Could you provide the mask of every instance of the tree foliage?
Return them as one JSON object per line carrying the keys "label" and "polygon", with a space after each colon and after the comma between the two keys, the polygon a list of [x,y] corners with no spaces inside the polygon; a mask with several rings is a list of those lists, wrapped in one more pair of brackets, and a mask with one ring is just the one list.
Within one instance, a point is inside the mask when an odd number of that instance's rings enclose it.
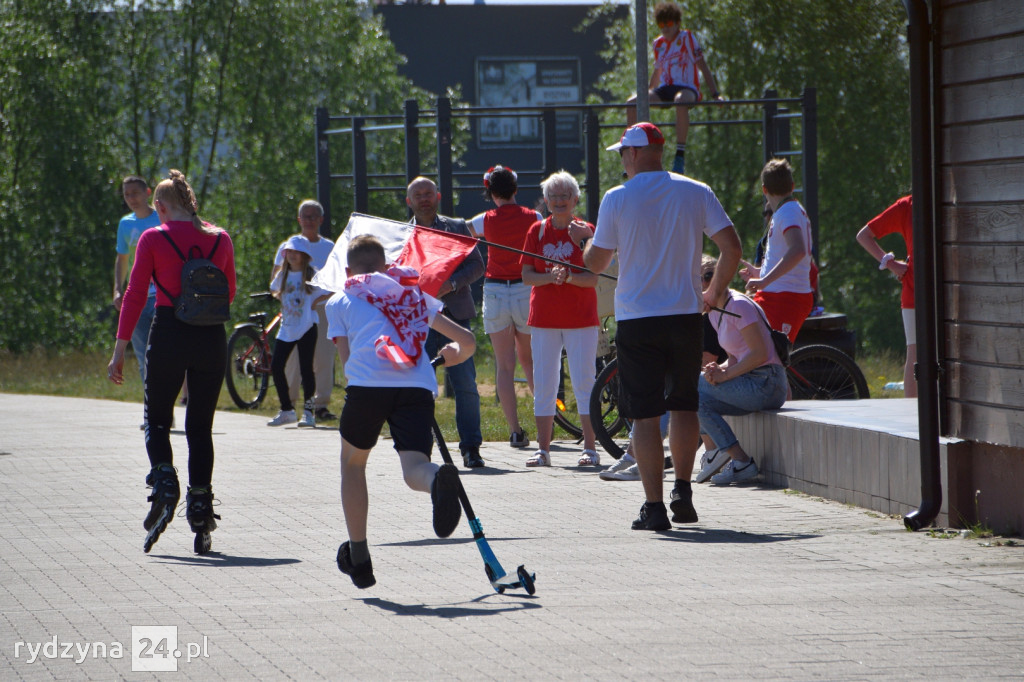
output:
{"label": "tree foliage", "polygon": [[[905,38],[906,17],[901,4],[890,0],[790,0],[784,3],[766,3],[761,0],[677,0],[683,12],[682,26],[696,31],[720,90],[728,100],[758,99],[770,88],[784,98],[800,97],[806,86],[817,89],[819,164],[819,250],[822,294],[828,310],[846,312],[861,341],[871,349],[903,346],[898,300],[899,284],[879,273],[873,260],[855,243],[854,235],[867,221],[909,190],[909,80]],[[732,119],[761,120],[760,106],[703,106],[690,111],[693,123],[687,144],[687,172],[715,189],[744,240],[744,253],[749,257],[763,229],[759,173],[763,161],[760,126],[702,126],[699,122]],[[605,54],[616,64],[600,83],[613,99],[622,100],[635,90],[635,31],[631,19],[615,23],[606,36]],[[603,186],[617,183],[618,164],[603,161]],[[658,124],[674,122],[672,110],[654,107],[651,116]],[[650,41],[659,34],[650,16],[648,34]],[[623,122],[622,112],[613,112],[606,122]],[[794,120],[793,139],[797,145],[802,131]],[[800,178],[800,158],[791,159]],[[675,135],[666,127],[670,148]],[[609,143],[617,134],[613,127],[608,134]],[[888,247],[898,252],[902,247],[895,242]]]}
{"label": "tree foliage", "polygon": [[[327,0],[311,3],[289,0],[120,0],[115,3],[83,0],[0,0],[0,195],[0,257],[5,275],[0,285],[0,348],[16,351],[35,346],[70,348],[109,345],[115,323],[110,297],[117,220],[127,211],[120,198],[121,177],[135,173],[156,182],[172,167],[184,170],[196,190],[202,217],[229,230],[235,243],[240,294],[265,288],[276,244],[298,229],[294,218],[299,201],[315,195],[314,110],[323,105],[334,115],[401,112],[403,100],[414,94],[426,106],[428,97],[397,74],[401,60],[377,19],[357,0]],[[397,137],[370,147],[378,166],[402,167],[402,141]],[[395,197],[381,197],[374,208],[384,214],[405,215]],[[345,144],[339,144],[334,169],[350,166]],[[336,194],[335,216],[352,209]]]}

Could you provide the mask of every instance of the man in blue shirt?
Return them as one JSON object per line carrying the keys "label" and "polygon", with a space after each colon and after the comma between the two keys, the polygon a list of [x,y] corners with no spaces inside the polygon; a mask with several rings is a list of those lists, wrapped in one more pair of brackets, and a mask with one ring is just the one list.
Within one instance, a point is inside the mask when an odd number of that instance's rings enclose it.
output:
{"label": "man in blue shirt", "polygon": [[[146,181],[139,176],[128,176],[123,179],[122,188],[124,202],[132,212],[121,218],[118,226],[112,303],[116,310],[120,311],[127,276],[130,272],[129,260],[133,263],[135,247],[142,232],[151,227],[155,227],[161,224],[158,216],[149,203],[151,191]],[[149,330],[154,316],[156,290],[151,281],[147,301],[131,338],[131,343],[137,359],[141,380],[145,383],[145,353],[148,341]]]}

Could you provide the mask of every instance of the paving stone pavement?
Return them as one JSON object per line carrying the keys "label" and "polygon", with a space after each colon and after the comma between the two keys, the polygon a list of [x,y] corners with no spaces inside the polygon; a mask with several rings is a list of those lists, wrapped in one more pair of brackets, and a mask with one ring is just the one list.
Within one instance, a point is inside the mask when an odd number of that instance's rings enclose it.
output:
{"label": "paving stone pavement", "polygon": [[[209,555],[196,556],[185,518],[175,519],[148,556],[142,551],[147,469],[138,404],[0,394],[0,679],[356,679],[609,679],[931,680],[1024,678],[1024,547],[906,532],[899,519],[776,489],[695,487],[700,522],[657,534],[628,529],[643,499],[639,482],[601,482],[595,470],[576,469],[577,445],[558,442],[550,469],[525,469],[526,453],[495,442],[481,448],[488,468],[463,472],[464,483],[496,556],[510,572],[520,563],[536,573],[536,596],[515,589],[500,596],[491,590],[465,520],[450,539],[432,536],[429,496],[405,488],[389,441],[382,441],[369,458],[370,543],[378,585],[361,592],[335,566],[335,553],[345,534],[339,495],[339,437],[335,428],[267,428],[262,417],[220,412],[215,420],[215,489],[222,518]],[[178,667],[176,672],[133,672],[133,642],[148,655],[135,663]],[[185,481],[184,433],[171,436]],[[176,627],[177,645],[157,646]]]}

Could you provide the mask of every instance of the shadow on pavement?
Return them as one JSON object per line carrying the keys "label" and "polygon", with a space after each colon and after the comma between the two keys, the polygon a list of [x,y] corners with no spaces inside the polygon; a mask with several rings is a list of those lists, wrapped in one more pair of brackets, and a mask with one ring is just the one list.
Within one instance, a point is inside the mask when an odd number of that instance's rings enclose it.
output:
{"label": "shadow on pavement", "polygon": [[228,555],[215,551],[202,555],[175,556],[171,555],[153,555],[154,558],[169,562],[176,562],[201,566],[222,567],[271,567],[299,563],[300,559],[285,558],[277,559]]}
{"label": "shadow on pavement", "polygon": [[[395,543],[381,543],[380,546],[426,546],[452,544],[467,544],[475,542],[474,537],[458,538],[449,538],[444,539],[436,538],[427,538],[419,540],[397,542]],[[506,541],[533,540],[538,538],[518,537],[495,538],[487,536],[487,543]]]}
{"label": "shadow on pavement", "polygon": [[[493,608],[472,608],[460,606],[447,606],[433,607],[422,604],[402,604],[378,598],[366,598],[361,600],[366,604],[385,610],[401,616],[429,616],[449,619],[474,616],[491,616],[506,613],[541,608],[540,604],[519,602],[505,606]],[[509,594],[504,596],[518,596],[530,598],[526,595]],[[480,601],[486,597],[482,597],[473,601]]]}
{"label": "shadow on pavement", "polygon": [[686,542],[704,544],[719,543],[742,544],[758,544],[800,540],[807,540],[822,537],[817,534],[793,533],[771,533],[761,534],[735,531],[723,529],[689,528],[678,528],[658,533],[658,539],[663,541]]}

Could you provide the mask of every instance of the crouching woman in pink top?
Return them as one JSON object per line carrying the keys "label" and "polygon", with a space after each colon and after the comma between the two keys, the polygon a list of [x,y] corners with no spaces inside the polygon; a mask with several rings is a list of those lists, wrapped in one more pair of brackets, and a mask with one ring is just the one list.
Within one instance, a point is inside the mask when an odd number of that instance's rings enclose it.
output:
{"label": "crouching woman in pink top", "polygon": [[[162,224],[144,231],[139,239],[135,259],[121,309],[115,346],[107,374],[115,384],[123,383],[124,353],[146,299],[151,279],[157,284],[156,311],[146,351],[145,409],[146,413],[146,447],[152,469],[146,483],[153,485],[152,507],[143,524],[149,533],[145,547],[147,553],[173,515],[180,493],[169,436],[175,400],[184,380],[187,384],[188,394],[185,428],[189,449],[186,517],[196,535],[196,552],[209,550],[208,533],[216,527],[212,510],[211,483],[214,457],[212,425],[226,367],[226,338],[223,324],[200,326],[181,321],[175,316],[174,299],[181,294],[181,273],[184,262],[181,255],[207,258],[223,272],[229,287],[229,300],[235,295],[235,267],[232,241],[225,231],[199,220],[195,196],[183,173],[171,169],[169,178],[156,185],[153,202]],[[200,548],[200,535],[205,536],[206,545]]]}
{"label": "crouching woman in pink top", "polygon": [[[724,485],[750,480],[758,475],[757,465],[744,450],[723,415],[742,415],[781,407],[786,400],[788,387],[785,369],[776,353],[763,311],[754,301],[739,292],[727,289],[715,305],[726,312],[712,311],[707,314],[718,336],[719,343],[729,357],[722,363],[710,362],[705,365],[699,383],[699,401],[698,415],[701,433],[710,437],[717,449],[708,459],[717,461],[716,468],[726,467],[714,477],[706,464],[697,480],[701,483],[709,475],[713,484]],[[719,453],[729,456],[719,458]]]}

